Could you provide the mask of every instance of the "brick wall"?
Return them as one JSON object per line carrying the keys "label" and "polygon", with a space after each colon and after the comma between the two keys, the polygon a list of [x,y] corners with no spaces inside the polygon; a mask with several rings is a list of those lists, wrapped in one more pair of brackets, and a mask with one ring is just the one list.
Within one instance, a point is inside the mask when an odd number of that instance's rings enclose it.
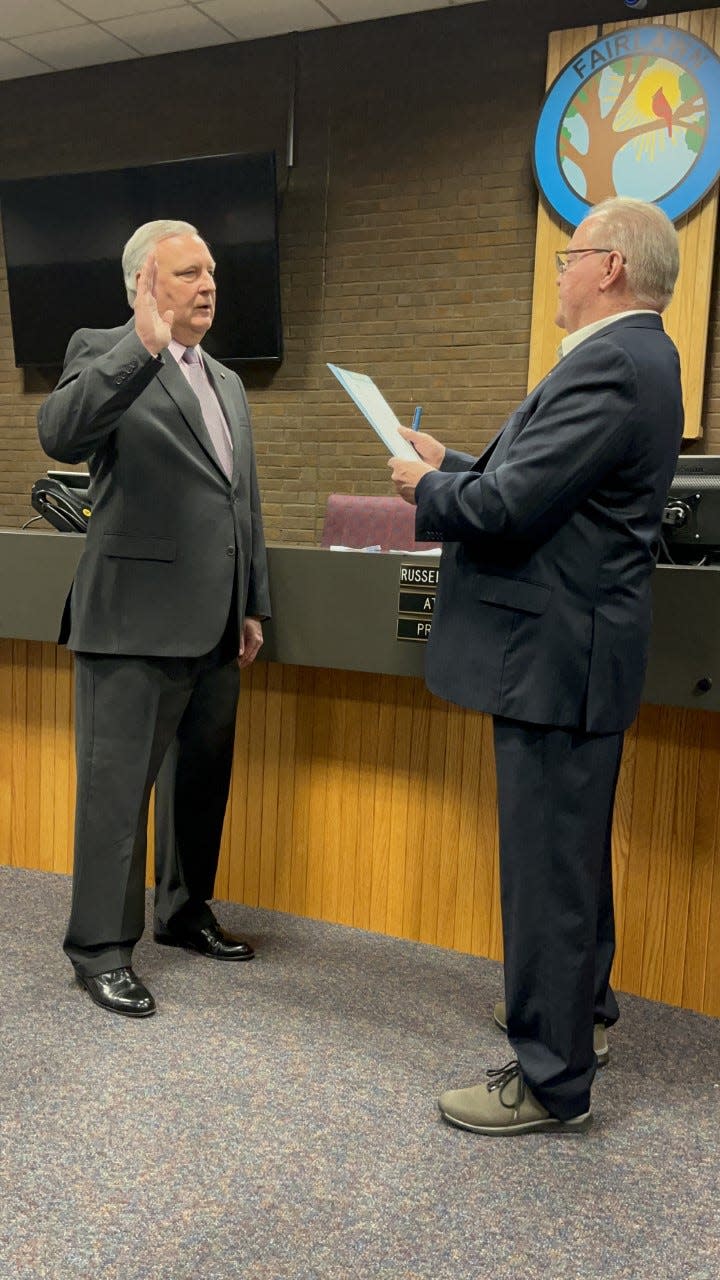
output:
{"label": "brick wall", "polygon": [[[478,451],[525,392],[537,198],[531,170],[531,142],[544,85],[547,30],[617,16],[614,5],[587,0],[531,7],[509,0],[255,43],[0,84],[0,165],[5,177],[136,164],[194,154],[278,147],[283,195],[280,222],[285,358],[279,371],[249,371],[245,379],[251,401],[267,532],[271,541],[319,542],[325,499],[330,491],[389,493],[385,451],[324,366],[327,360],[371,374],[403,421],[422,402],[427,428],[451,444]],[[39,375],[25,376],[14,368],[5,282],[0,276],[0,524],[18,525],[30,516],[29,487],[47,465],[35,436],[35,413],[47,386]],[[720,452],[720,312],[715,289],[711,324],[703,450]],[[292,64],[297,69],[296,164],[284,173],[285,115]]]}

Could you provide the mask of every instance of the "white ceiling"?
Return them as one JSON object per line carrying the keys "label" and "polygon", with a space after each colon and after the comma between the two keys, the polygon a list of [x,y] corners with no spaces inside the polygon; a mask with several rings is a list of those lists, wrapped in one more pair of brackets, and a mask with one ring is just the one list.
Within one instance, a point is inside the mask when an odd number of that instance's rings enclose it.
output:
{"label": "white ceiling", "polygon": [[0,80],[22,77],[276,35],[464,4],[469,0],[0,0]]}

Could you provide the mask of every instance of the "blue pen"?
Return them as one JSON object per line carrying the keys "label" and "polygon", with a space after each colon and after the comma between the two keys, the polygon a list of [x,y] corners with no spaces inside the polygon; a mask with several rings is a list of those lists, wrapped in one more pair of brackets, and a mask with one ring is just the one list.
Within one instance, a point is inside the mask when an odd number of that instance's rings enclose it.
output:
{"label": "blue pen", "polygon": [[416,431],[419,429],[423,411],[422,406],[416,406],[411,425],[411,430]]}

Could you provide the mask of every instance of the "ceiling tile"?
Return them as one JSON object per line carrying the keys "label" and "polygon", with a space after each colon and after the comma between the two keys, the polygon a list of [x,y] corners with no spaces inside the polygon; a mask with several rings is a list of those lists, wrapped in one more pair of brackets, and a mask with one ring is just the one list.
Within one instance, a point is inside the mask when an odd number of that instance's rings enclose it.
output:
{"label": "ceiling tile", "polygon": [[81,28],[19,38],[14,43],[30,54],[42,59],[56,70],[66,70],[138,57],[136,52],[107,32],[90,23]]}
{"label": "ceiling tile", "polygon": [[232,37],[198,10],[188,7],[175,7],[164,11],[137,15],[103,23],[103,29],[127,42],[141,54],[150,56],[232,42]]}
{"label": "ceiling tile", "polygon": [[33,58],[28,54],[19,49],[0,41],[0,80],[5,80],[38,74],[49,71],[49,67]]}
{"label": "ceiling tile", "polygon": [[67,0],[74,10],[93,21],[100,22],[179,6],[177,0]]}
{"label": "ceiling tile", "polygon": [[344,23],[349,23],[398,15],[421,11],[448,7],[448,0],[326,0],[329,9]]}
{"label": "ceiling tile", "polygon": [[220,23],[240,39],[251,39],[297,31],[336,25],[334,18],[315,0],[200,0],[199,8],[210,17]]}
{"label": "ceiling tile", "polygon": [[58,0],[6,0],[0,0],[0,38],[10,38],[83,24],[83,18],[69,9]]}

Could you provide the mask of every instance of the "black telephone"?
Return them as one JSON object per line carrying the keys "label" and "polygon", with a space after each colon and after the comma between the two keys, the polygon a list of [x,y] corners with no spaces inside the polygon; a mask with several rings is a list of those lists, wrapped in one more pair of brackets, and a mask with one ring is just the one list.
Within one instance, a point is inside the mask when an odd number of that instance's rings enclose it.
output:
{"label": "black telephone", "polygon": [[35,510],[60,532],[86,533],[92,510],[89,495],[90,475],[86,472],[74,472],[48,471],[47,475],[34,483],[31,492],[31,504]]}

